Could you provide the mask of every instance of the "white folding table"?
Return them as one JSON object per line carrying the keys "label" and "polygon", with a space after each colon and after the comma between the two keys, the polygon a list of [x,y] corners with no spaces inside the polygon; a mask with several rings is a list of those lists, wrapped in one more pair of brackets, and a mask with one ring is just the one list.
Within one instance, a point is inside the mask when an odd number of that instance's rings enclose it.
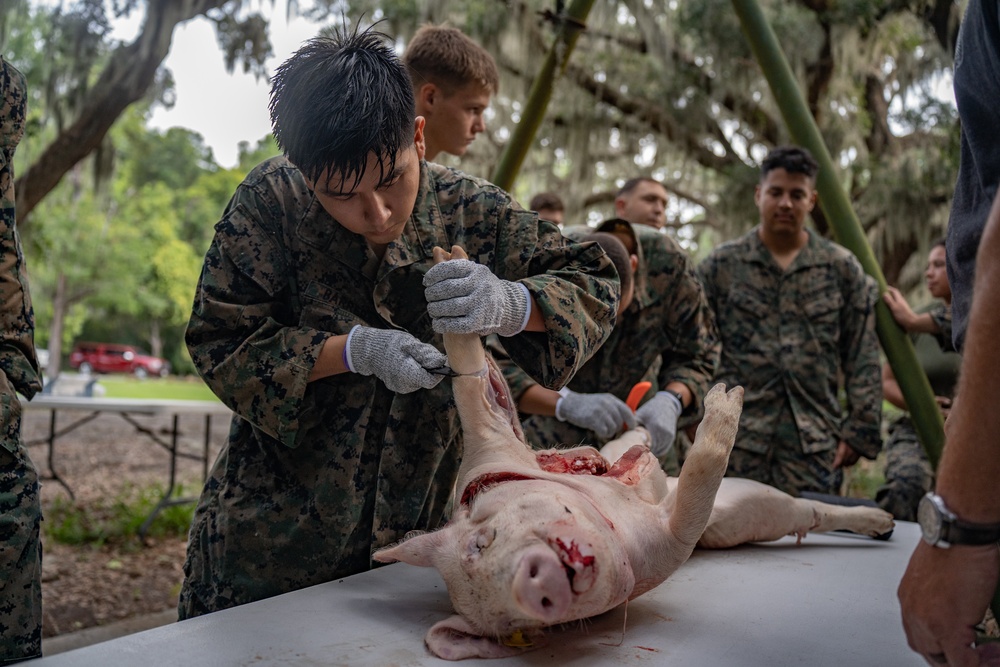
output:
{"label": "white folding table", "polygon": [[[60,396],[38,394],[30,401],[22,400],[23,409],[30,411],[48,410],[50,414],[48,435],[24,443],[28,446],[44,443],[48,445],[47,459],[50,478],[62,485],[73,498],[72,488],[56,471],[56,444],[58,440],[103,413],[116,413],[142,434],[166,450],[170,454],[167,486],[163,495],[139,529],[139,536],[143,537],[157,514],[167,506],[196,501],[194,497],[174,497],[176,483],[177,461],[179,457],[196,459],[202,463],[203,478],[207,477],[208,470],[212,416],[232,416],[230,409],[219,401],[209,401]],[[179,445],[179,419],[181,415],[204,415],[204,437],[202,451],[195,453],[184,450]],[[172,418],[169,440],[162,439],[158,433],[135,419],[135,415],[168,415]],[[61,428],[56,427],[59,411],[84,414]]]}
{"label": "white folding table", "polygon": [[[887,542],[846,534],[810,535],[797,547],[795,538],[719,551],[698,551],[667,582],[628,604],[593,619],[550,631],[550,645],[509,659],[464,661],[469,665],[570,665],[577,667],[616,665],[738,666],[883,667],[923,666],[922,658],[908,650],[895,591],[920,533],[915,523],[902,522]],[[148,667],[256,665],[393,666],[444,665],[425,650],[422,637],[432,624],[452,613],[445,587],[435,570],[394,563],[376,570],[27,663],[39,667]]]}

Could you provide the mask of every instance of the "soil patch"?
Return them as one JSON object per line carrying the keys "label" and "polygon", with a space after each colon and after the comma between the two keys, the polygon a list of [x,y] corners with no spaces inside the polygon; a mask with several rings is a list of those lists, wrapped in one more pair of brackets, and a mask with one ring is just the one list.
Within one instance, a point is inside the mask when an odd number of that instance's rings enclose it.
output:
{"label": "soil patch", "polygon": [[[149,538],[143,544],[136,535],[113,539],[101,545],[66,545],[47,537],[43,523],[43,637],[50,637],[128,618],[176,608],[186,547],[186,536]],[[73,501],[64,487],[51,478],[47,443],[30,444],[29,453],[43,480],[41,491],[43,517],[53,517],[58,513],[55,508],[69,506],[82,516],[92,508],[104,507],[130,489],[166,489],[168,482],[170,453],[116,413],[103,413],[57,439],[52,465],[74,493]],[[180,450],[197,456],[203,451],[205,420],[201,415],[182,415],[178,421]],[[177,479],[187,495],[198,496],[202,482],[202,461],[179,457]],[[48,438],[50,412],[28,410],[23,421],[24,441],[30,443]],[[172,417],[133,415],[134,422],[169,443]],[[216,415],[212,419],[209,462],[213,461],[225,439],[230,420]],[[56,429],[61,430],[90,414],[82,411],[59,411]]]}

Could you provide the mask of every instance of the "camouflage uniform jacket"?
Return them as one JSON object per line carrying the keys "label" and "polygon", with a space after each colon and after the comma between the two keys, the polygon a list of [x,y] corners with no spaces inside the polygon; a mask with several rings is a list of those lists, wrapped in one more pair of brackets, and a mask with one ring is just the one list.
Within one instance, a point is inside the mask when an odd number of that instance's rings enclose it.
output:
{"label": "camouflage uniform jacket", "polygon": [[[633,228],[639,242],[639,261],[636,271],[634,300],[619,317],[607,341],[569,382],[568,388],[583,393],[611,393],[624,400],[637,381],[650,381],[653,385],[646,395],[646,401],[669,382],[681,382],[691,390],[694,400],[684,415],[697,414],[719,363],[720,344],[713,317],[691,260],[673,239],[649,227],[634,224]],[[601,445],[605,442],[591,431],[547,416],[531,415],[522,418],[527,439],[534,446],[546,448],[566,444],[583,444]],[[534,383],[530,377],[498,351],[492,336],[491,346],[516,399]],[[563,232],[571,238],[580,238],[593,230],[586,228],[567,228]]]}
{"label": "camouflage uniform jacket", "polygon": [[306,381],[324,341],[357,326],[404,329],[421,340],[443,348],[428,316],[422,277],[432,265],[432,247],[458,245],[500,277],[525,284],[546,322],[546,332],[526,332],[507,340],[513,356],[547,386],[562,386],[609,334],[620,289],[612,263],[600,249],[568,243],[553,224],[542,223],[497,187],[438,165],[423,162],[415,209],[400,238],[390,244],[379,261],[362,238],[338,224],[313,196],[299,171],[284,158],[274,158],[252,170],[229,203],[205,260],[186,337],[194,363],[213,391],[236,413],[227,442],[204,489],[192,527],[185,583],[210,608],[232,606],[369,569],[371,551],[402,539],[407,531],[435,529],[443,522],[462,453],[458,418],[449,379],[432,389],[397,396],[375,377],[345,373],[310,382]]}
{"label": "camouflage uniform jacket", "polygon": [[[875,324],[876,287],[863,272],[859,262],[846,249],[809,232],[809,241],[786,270],[782,271],[760,239],[756,227],[748,234],[718,247],[698,266],[708,299],[714,311],[722,342],[722,355],[717,380],[729,386],[744,385],[744,405],[736,447],[763,454],[775,443],[784,401],[789,403],[803,452],[810,454],[834,449],[841,439],[865,457],[874,458],[881,448],[881,378]],[[847,403],[846,415],[838,399],[839,377],[843,377]]]}
{"label": "camouflage uniform jacket", "polygon": [[26,102],[26,82],[23,74],[0,57],[0,664],[41,656],[42,617],[40,524],[42,519],[36,470],[21,440],[22,406],[16,391],[30,399],[42,388],[33,339],[34,320],[21,246],[16,228],[13,157],[24,130]]}
{"label": "camouflage uniform jacket", "polygon": [[[23,74],[0,60],[0,89],[4,93],[0,108],[0,370],[5,377],[0,379],[0,399],[2,403],[2,420],[5,427],[19,421],[20,409],[15,390],[30,399],[42,388],[34,344],[34,318],[20,242],[15,226],[15,198],[12,159],[24,130],[25,98],[25,83]],[[14,444],[4,438],[1,445],[13,451]]]}

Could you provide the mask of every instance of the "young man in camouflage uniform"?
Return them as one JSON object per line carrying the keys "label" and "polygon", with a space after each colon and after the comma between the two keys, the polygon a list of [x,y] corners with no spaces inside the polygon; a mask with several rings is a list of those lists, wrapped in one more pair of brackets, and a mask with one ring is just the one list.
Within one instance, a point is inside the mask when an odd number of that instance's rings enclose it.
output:
{"label": "young man in camouflage uniform", "polygon": [[[493,185],[424,160],[423,119],[415,116],[409,77],[384,34],[369,32],[311,40],[276,70],[270,106],[275,138],[285,155],[258,165],[237,189],[220,223],[204,264],[186,337],[193,361],[210,387],[236,413],[227,443],[206,484],[192,526],[179,609],[181,619],[241,604],[370,569],[372,550],[401,540],[408,531],[436,529],[444,521],[462,453],[461,431],[442,347],[441,332],[503,335],[513,358],[547,387],[564,385],[609,334],[620,292],[615,270],[600,248],[572,244]],[[432,248],[462,246],[475,261],[453,260],[433,266]]]}
{"label": "young man in camouflage uniform", "polygon": [[442,151],[459,157],[465,154],[477,135],[486,129],[484,114],[499,87],[499,74],[495,61],[490,53],[459,30],[451,26],[429,24],[418,29],[408,44],[403,57],[413,85],[416,113],[425,118],[425,160],[434,161]]}
{"label": "young man in camouflage uniform", "polygon": [[[925,274],[929,293],[939,301],[918,312],[914,312],[898,288],[890,287],[883,297],[897,323],[911,335],[918,360],[928,379],[943,416],[947,420],[958,379],[961,357],[952,349],[951,292],[947,274],[945,239],[940,239],[932,245]],[[934,473],[908,412],[904,412],[889,427],[889,437],[885,445],[885,482],[876,492],[875,499],[879,506],[893,514],[897,520],[916,521],[919,501],[934,485]],[[890,366],[887,362],[883,367],[883,393],[886,400],[902,410],[907,410],[906,401]]]}
{"label": "young man in camouflage uniform", "polygon": [[0,664],[41,656],[41,554],[40,532],[41,512],[36,471],[21,441],[21,404],[15,391],[30,399],[42,388],[33,340],[34,322],[23,258],[15,223],[15,204],[13,155],[24,130],[26,89],[23,75],[0,56],[0,321],[2,325],[0,332]]}
{"label": "young man in camouflage uniform", "polygon": [[662,229],[666,224],[666,209],[668,202],[668,193],[663,184],[652,178],[644,176],[629,178],[618,192],[615,199],[615,215],[633,225],[643,225],[658,229]]}
{"label": "young man in camouflage uniform", "polygon": [[[673,444],[681,414],[696,415],[718,365],[720,346],[713,318],[690,258],[671,238],[650,227],[611,218],[596,229],[618,236],[631,256],[631,270],[634,277],[634,295],[629,304],[624,297],[615,327],[607,341],[560,392],[556,392],[541,386],[499,353],[495,353],[523,416],[522,423],[527,441],[538,448],[588,444],[599,447],[637,423],[649,428],[652,438],[651,450],[670,473],[677,474],[676,457],[666,458]],[[644,380],[653,384],[634,416],[624,402],[633,386]],[[568,237],[580,239],[593,230],[577,227],[564,230]]]}
{"label": "young man in camouflage uniform", "polygon": [[[722,358],[716,381],[744,386],[744,409],[727,474],[759,480],[797,496],[802,491],[838,494],[844,467],[855,464],[860,455],[874,459],[880,450],[881,380],[874,316],[877,290],[853,254],[804,228],[806,218],[816,203],[815,176],[818,166],[806,150],[792,146],[774,149],[763,161],[755,198],[761,222],[745,236],[717,247],[698,268],[722,338]],[[848,401],[843,411],[837,395],[841,376]]]}

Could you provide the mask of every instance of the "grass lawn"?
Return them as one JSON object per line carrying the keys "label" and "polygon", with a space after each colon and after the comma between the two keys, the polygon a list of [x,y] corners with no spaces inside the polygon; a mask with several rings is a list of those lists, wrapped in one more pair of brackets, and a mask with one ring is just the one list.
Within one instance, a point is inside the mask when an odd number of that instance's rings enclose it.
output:
{"label": "grass lawn", "polygon": [[164,399],[177,400],[218,400],[208,387],[198,377],[182,377],[152,378],[140,379],[130,375],[117,374],[98,375],[99,385],[105,389],[104,397],[115,398]]}

